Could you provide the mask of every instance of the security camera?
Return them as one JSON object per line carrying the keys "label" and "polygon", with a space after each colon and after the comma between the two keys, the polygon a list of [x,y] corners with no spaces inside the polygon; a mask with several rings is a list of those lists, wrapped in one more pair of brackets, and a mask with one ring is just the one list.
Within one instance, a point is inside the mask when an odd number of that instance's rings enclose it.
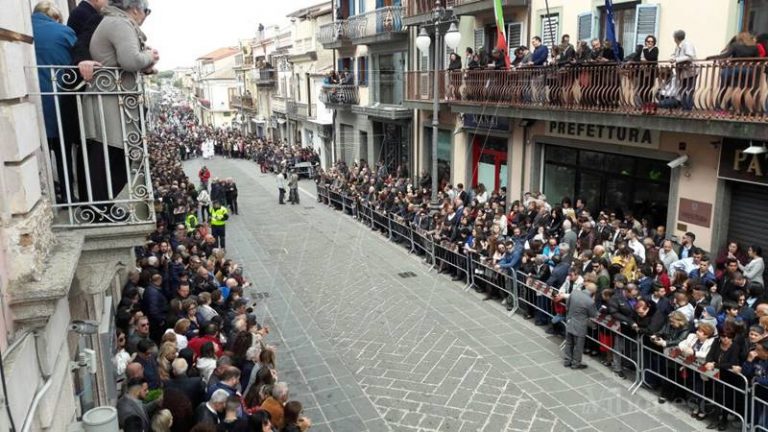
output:
{"label": "security camera", "polygon": [[676,168],[686,166],[688,159],[688,155],[684,154],[667,163],[667,165],[671,168]]}
{"label": "security camera", "polygon": [[90,335],[98,333],[99,323],[95,321],[89,320],[76,320],[71,322],[69,326],[69,330],[82,335]]}

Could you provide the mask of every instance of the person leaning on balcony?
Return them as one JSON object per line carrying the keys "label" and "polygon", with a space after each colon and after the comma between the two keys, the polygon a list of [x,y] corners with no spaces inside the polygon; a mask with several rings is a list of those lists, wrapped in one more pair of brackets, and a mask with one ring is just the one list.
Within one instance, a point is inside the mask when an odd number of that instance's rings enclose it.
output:
{"label": "person leaning on balcony", "polygon": [[541,66],[545,65],[548,59],[549,55],[549,51],[546,45],[543,44],[541,38],[538,36],[534,36],[532,39],[532,43],[534,50],[531,59],[531,64],[535,66]]}
{"label": "person leaning on balcony", "polygon": [[681,104],[684,110],[691,110],[693,107],[693,94],[695,90],[696,80],[697,74],[692,62],[696,60],[696,53],[695,48],[692,43],[686,39],[686,33],[682,30],[678,30],[673,33],[673,38],[676,45],[670,61],[672,62],[675,68],[676,79],[679,81],[678,87],[681,93]]}
{"label": "person leaning on balcony", "polygon": [[[134,148],[141,145],[140,125],[123,124],[122,118],[140,118],[138,103],[132,107],[129,102],[131,97],[102,94],[103,112],[95,98],[86,98],[85,132],[89,140],[87,157],[92,181],[93,200],[105,200],[109,198],[110,193],[104,180],[110,173],[112,184],[112,196],[118,195],[127,182],[125,147]],[[136,78],[134,73],[155,73],[153,68],[159,59],[158,52],[145,45],[146,37],[140,28],[150,12],[146,0],[120,0],[116,6],[107,6],[101,11],[104,18],[94,32],[90,45],[90,53],[93,59],[106,67],[114,67],[122,69],[119,78],[96,90],[103,92],[130,91],[136,89]],[[133,140],[124,143],[124,133]],[[104,154],[103,144],[108,146],[107,155]],[[102,120],[107,130],[101,131]],[[108,156],[108,167],[103,161]],[[107,142],[101,143],[105,135]]]}
{"label": "person leaning on balcony", "polygon": [[558,47],[560,52],[556,62],[559,64],[564,64],[569,62],[574,59],[576,54],[574,46],[570,42],[570,37],[567,33],[561,37],[561,43]]}

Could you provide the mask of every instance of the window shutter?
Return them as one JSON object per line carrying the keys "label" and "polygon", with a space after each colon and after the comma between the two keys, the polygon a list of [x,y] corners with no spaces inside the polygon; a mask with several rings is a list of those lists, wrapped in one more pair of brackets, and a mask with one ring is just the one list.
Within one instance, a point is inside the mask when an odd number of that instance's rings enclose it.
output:
{"label": "window shutter", "polygon": [[[651,35],[658,37],[658,28],[659,14],[660,10],[659,5],[653,4],[640,4],[636,6],[635,33],[635,46],[643,44],[646,36]],[[634,45],[633,47],[625,47],[625,49],[634,49]]]}
{"label": "window shutter", "polygon": [[430,66],[429,55],[428,53],[421,52],[420,55],[419,70],[423,71],[427,71],[430,70]]}
{"label": "window shutter", "polygon": [[486,41],[485,40],[485,29],[483,28],[479,28],[474,30],[474,44],[473,51],[477,51],[480,48],[485,48]]}
{"label": "window shutter", "polygon": [[547,47],[551,47],[557,44],[559,39],[559,14],[552,14],[548,16],[543,14],[542,18],[542,23],[541,25],[542,33],[540,36],[543,42]]}
{"label": "window shutter", "polygon": [[517,22],[515,23],[510,23],[507,28],[507,44],[511,54],[517,46],[518,47],[523,44],[522,34],[522,30],[523,26],[522,23]]}
{"label": "window shutter", "polygon": [[586,12],[578,15],[578,40],[583,41],[589,42],[594,36],[594,32],[593,25],[594,21],[592,12]]}

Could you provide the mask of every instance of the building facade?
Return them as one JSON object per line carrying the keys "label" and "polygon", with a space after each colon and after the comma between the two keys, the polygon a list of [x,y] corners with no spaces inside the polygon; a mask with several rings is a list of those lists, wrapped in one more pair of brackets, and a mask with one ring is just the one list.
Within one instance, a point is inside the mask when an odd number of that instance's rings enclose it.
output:
{"label": "building facade", "polygon": [[238,110],[230,106],[231,96],[236,95],[243,91],[243,84],[238,85],[237,77],[235,73],[236,59],[242,50],[232,47],[224,47],[211,52],[198,58],[195,67],[195,102],[194,106],[195,112],[203,124],[215,127],[226,127],[232,125]]}
{"label": "building facade", "polygon": [[[719,53],[739,30],[761,31],[755,19],[763,12],[759,2],[663,1],[613,1],[617,38],[627,56],[651,34],[657,37],[660,63],[648,68],[604,64],[598,67],[555,66],[496,71],[439,72],[439,105],[438,168],[441,181],[498,190],[505,187],[511,203],[526,191],[541,191],[555,204],[564,197],[584,199],[592,213],[605,209],[619,213],[630,212],[650,225],[665,225],[670,234],[680,239],[685,232],[695,232],[698,246],[715,252],[729,240],[765,244],[763,218],[753,217],[744,225],[744,215],[757,215],[765,154],[747,155],[742,151],[768,139],[766,111],[763,100],[768,93],[764,75],[758,72],[765,64],[745,65],[743,82],[713,61],[698,60]],[[506,0],[503,7],[506,31],[510,52],[518,45],[530,45],[532,36],[538,36],[550,46],[559,44],[563,35],[569,35],[572,44],[605,38],[606,12],[602,0]],[[417,169],[431,171],[432,69],[413,49],[410,56],[420,68],[411,68],[407,75],[406,105],[414,109],[420,126],[414,129]],[[489,52],[494,48],[496,29],[492,2],[454,0],[452,10],[461,33],[460,54],[463,58],[466,47]],[[677,108],[644,113],[643,103],[657,102],[660,89],[678,72],[694,80],[690,91],[678,96]],[[668,62],[676,46],[672,34],[679,29],[686,31],[686,40],[695,46],[697,58],[686,70],[676,69]],[[407,9],[405,23],[427,27],[431,2],[415,2]],[[693,26],[682,17],[696,9],[697,21],[709,24]]]}
{"label": "building facade", "polygon": [[403,105],[405,90],[405,75],[409,62],[409,48],[408,29],[404,24],[404,3],[399,0],[341,0],[333,2],[335,20],[318,29],[318,37],[325,48],[334,50],[336,72],[340,74],[339,83],[325,84],[319,97],[333,107],[335,113],[333,159],[349,162],[362,159],[372,163],[383,162],[393,174],[399,167],[401,172],[413,173],[415,168],[413,161],[415,151],[412,138],[413,110]]}
{"label": "building facade", "polygon": [[[37,68],[47,65],[36,65],[31,17],[34,1],[2,0],[0,22],[0,127],[4,142],[0,149],[0,324],[0,349],[4,378],[0,411],[0,429],[65,431],[87,410],[97,405],[115,405],[117,394],[111,363],[115,336],[113,307],[118,303],[127,272],[135,261],[133,247],[142,244],[145,236],[154,226],[151,185],[148,177],[146,148],[139,142],[127,143],[135,149],[130,164],[137,163],[126,186],[105,207],[95,204],[90,192],[74,201],[64,185],[54,186],[54,172],[59,171],[51,162],[52,146],[63,145],[63,140],[46,138]],[[125,91],[124,100],[143,106],[144,93]],[[55,1],[66,22],[71,2]],[[145,130],[143,121],[135,125],[136,137],[140,141]],[[74,326],[76,321],[87,321],[92,325]]]}

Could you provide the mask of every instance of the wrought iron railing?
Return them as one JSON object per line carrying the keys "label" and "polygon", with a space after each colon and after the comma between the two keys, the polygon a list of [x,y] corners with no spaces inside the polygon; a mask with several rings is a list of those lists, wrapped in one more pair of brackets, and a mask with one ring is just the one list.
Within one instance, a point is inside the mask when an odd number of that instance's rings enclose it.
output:
{"label": "wrought iron railing", "polygon": [[326,105],[345,106],[358,104],[359,102],[358,85],[352,85],[328,84],[322,86],[319,96],[319,100]]}
{"label": "wrought iron railing", "polygon": [[291,101],[286,101],[286,115],[296,118],[309,118],[309,109],[308,104],[299,102]]}
{"label": "wrought iron railing", "polygon": [[272,69],[258,69],[254,71],[254,79],[257,85],[265,86],[270,85],[274,85],[276,77],[275,71]]}
{"label": "wrought iron railing", "polygon": [[403,6],[387,6],[362,14],[353,16],[348,19],[348,31],[350,39],[356,39],[387,33],[397,33],[405,30],[402,23]]}
{"label": "wrought iron railing", "polygon": [[318,42],[324,45],[328,44],[332,44],[347,38],[348,36],[348,24],[347,20],[337,20],[320,26],[317,33],[317,38]]}
{"label": "wrought iron railing", "polygon": [[54,185],[54,226],[88,226],[141,224],[154,222],[155,218],[146,139],[146,103],[142,74],[114,68],[97,68],[91,81],[84,81],[74,66],[36,66],[41,90],[39,94],[42,103],[49,150],[53,153],[51,162]]}
{"label": "wrought iron railing", "polygon": [[[436,2],[433,0],[408,0],[407,7],[404,12],[404,16],[407,17],[415,16],[425,14],[431,14],[436,6]],[[441,5],[446,8],[452,8],[483,1],[484,0],[441,0]],[[489,7],[492,7],[492,3],[489,2]]]}
{"label": "wrought iron railing", "polygon": [[[430,102],[433,100],[435,87],[434,84],[434,73],[431,71],[421,71],[417,72],[410,72],[406,81],[408,99],[415,101],[423,101]],[[449,74],[448,71],[438,71],[438,99],[442,100],[446,99],[445,92],[446,88],[445,83],[445,77]]]}
{"label": "wrought iron railing", "polygon": [[[763,59],[744,59],[736,61],[701,61],[682,63],[594,63],[563,66],[522,67],[510,70],[482,70],[444,71],[439,97],[443,101],[475,105],[489,105],[509,107],[608,112],[670,116],[674,117],[762,122],[768,120],[768,84],[766,80],[767,61]],[[407,73],[407,100],[422,101],[430,95],[425,72],[413,71]]]}
{"label": "wrought iron railing", "polygon": [[237,108],[241,108],[243,105],[243,97],[239,95],[230,94],[229,97],[230,107]]}

